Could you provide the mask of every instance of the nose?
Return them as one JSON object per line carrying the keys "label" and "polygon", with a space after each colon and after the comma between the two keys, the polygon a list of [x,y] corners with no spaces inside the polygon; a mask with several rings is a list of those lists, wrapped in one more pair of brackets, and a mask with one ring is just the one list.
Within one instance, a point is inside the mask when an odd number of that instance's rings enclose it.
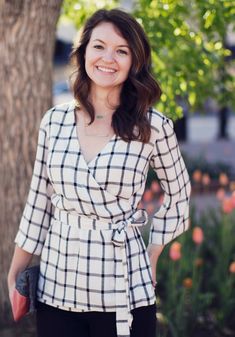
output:
{"label": "nose", "polygon": [[113,51],[109,50],[111,51],[106,50],[103,55],[102,57],[103,61],[107,62],[108,63],[113,63],[114,61]]}

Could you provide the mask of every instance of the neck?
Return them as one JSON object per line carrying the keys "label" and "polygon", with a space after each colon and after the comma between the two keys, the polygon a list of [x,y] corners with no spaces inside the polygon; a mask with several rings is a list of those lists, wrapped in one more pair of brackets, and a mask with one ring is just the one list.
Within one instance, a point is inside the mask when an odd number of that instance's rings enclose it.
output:
{"label": "neck", "polygon": [[91,89],[90,96],[92,104],[94,107],[96,116],[103,116],[112,115],[113,112],[119,104],[120,98],[120,89],[118,88],[113,88],[109,91],[100,89],[100,87],[98,91],[96,88],[92,87]]}

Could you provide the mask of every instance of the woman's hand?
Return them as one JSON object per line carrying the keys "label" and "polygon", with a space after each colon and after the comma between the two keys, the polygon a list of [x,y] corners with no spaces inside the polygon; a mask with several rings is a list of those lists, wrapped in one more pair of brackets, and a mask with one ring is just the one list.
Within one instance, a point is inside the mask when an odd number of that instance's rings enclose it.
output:
{"label": "woman's hand", "polygon": [[157,282],[156,279],[157,265],[158,259],[164,247],[164,245],[149,244],[147,248],[147,252],[149,256],[152,273],[152,284],[155,289],[155,287]]}
{"label": "woman's hand", "polygon": [[25,251],[21,248],[16,245],[15,244],[15,248],[13,256],[7,278],[9,296],[11,304],[12,304],[13,292],[15,288],[17,276],[22,271],[28,266],[33,256],[34,255]]}

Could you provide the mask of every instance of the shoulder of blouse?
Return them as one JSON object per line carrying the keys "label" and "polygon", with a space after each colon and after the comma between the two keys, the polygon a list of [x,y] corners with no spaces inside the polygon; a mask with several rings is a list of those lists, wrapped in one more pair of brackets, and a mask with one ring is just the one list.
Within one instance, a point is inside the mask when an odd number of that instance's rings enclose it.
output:
{"label": "shoulder of blouse", "polygon": [[40,128],[45,130],[48,131],[48,129],[53,122],[53,121],[57,122],[56,121],[60,120],[59,116],[63,117],[65,113],[69,111],[74,108],[74,101],[70,101],[68,102],[56,105],[51,108],[44,113],[41,120],[40,127]]}
{"label": "shoulder of blouse", "polygon": [[156,109],[152,107],[150,107],[148,112],[150,124],[151,126],[151,132],[154,138],[158,138],[160,134],[161,135],[164,130],[164,128],[166,125],[170,125],[171,128],[173,128],[173,123],[171,119]]}

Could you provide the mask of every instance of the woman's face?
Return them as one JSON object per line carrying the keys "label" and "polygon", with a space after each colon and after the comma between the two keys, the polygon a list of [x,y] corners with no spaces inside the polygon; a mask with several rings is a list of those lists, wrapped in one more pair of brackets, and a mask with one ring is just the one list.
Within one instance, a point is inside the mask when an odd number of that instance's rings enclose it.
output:
{"label": "woman's face", "polygon": [[131,66],[132,60],[131,52],[127,42],[121,35],[117,29],[112,23],[102,22],[93,29],[90,40],[86,48],[85,57],[85,67],[87,74],[91,80],[93,87],[99,88],[100,87],[109,89],[115,87],[121,87],[127,78]]}

